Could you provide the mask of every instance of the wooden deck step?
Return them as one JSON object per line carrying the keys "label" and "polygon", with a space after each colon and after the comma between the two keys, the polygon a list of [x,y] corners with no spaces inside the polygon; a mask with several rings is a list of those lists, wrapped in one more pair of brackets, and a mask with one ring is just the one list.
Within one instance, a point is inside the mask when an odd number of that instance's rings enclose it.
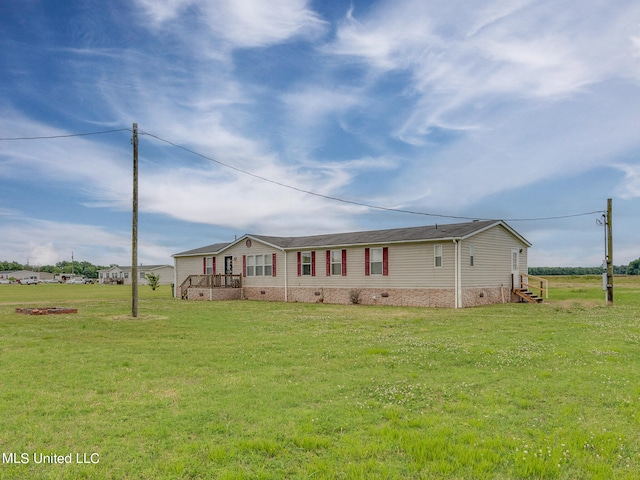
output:
{"label": "wooden deck step", "polygon": [[535,294],[531,292],[526,289],[514,289],[514,293],[519,297],[525,301],[529,303],[542,303],[543,299]]}

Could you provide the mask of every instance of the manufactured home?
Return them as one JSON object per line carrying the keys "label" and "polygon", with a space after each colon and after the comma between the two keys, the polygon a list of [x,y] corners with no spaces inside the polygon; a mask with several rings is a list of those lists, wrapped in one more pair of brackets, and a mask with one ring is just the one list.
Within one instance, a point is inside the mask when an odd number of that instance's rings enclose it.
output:
{"label": "manufactured home", "polygon": [[[98,270],[98,282],[102,284],[120,284],[131,285],[132,266],[122,266],[114,265],[109,268]],[[174,278],[174,267],[170,265],[140,265],[138,268],[139,285],[148,285],[148,280],[145,276],[150,273],[158,275],[160,278],[159,285],[168,285],[172,283]]]}
{"label": "manufactured home", "polygon": [[246,234],[232,242],[214,244],[174,254],[175,297],[192,300],[219,300],[242,299],[296,302],[354,303],[458,308],[515,301],[542,301],[528,290],[527,259],[531,244],[504,221],[492,220],[463,223],[296,237],[272,236]]}

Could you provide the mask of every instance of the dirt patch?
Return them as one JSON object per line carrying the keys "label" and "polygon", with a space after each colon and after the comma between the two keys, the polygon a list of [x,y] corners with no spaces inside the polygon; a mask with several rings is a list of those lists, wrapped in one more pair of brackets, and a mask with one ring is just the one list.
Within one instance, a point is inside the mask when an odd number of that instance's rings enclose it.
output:
{"label": "dirt patch", "polygon": [[73,308],[53,307],[41,307],[37,308],[16,308],[16,313],[19,313],[29,315],[42,315],[65,314],[71,314],[76,313],[79,311]]}

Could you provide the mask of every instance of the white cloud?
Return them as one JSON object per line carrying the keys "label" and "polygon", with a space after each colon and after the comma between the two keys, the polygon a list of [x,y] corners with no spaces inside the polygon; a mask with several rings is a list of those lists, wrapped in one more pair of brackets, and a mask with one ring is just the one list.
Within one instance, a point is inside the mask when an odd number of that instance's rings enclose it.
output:
{"label": "white cloud", "polygon": [[[0,250],[12,260],[33,265],[54,264],[65,259],[70,259],[73,251],[75,260],[87,260],[97,264],[107,264],[119,262],[123,264],[130,263],[131,239],[125,233],[119,234],[114,233],[105,228],[91,225],[76,224],[67,222],[58,222],[22,217],[7,221],[3,227],[4,234],[0,239]],[[167,255],[163,263],[170,259]]]}
{"label": "white cloud", "polygon": [[379,71],[404,70],[413,74],[413,86],[416,98],[414,111],[398,131],[398,137],[410,143],[420,143],[434,127],[460,129],[477,128],[463,113],[479,104],[530,98],[555,100],[582,93],[587,86],[613,78],[625,78],[637,74],[633,59],[632,35],[637,33],[637,23],[640,7],[633,7],[635,15],[626,10],[611,9],[609,5],[593,3],[582,5],[578,10],[570,2],[521,2],[509,5],[501,1],[471,5],[467,2],[425,2],[417,0],[406,0],[383,3],[359,21],[349,15],[340,27],[335,42],[326,50],[330,53],[360,59]]}
{"label": "white cloud", "polygon": [[156,24],[160,24],[173,19],[179,15],[182,10],[192,3],[192,0],[137,0],[137,3],[144,9],[147,16]]}
{"label": "white cloud", "polygon": [[[294,224],[300,229],[314,232],[352,226],[352,214],[362,211],[360,207],[343,204],[334,204],[324,199],[280,186],[212,162],[202,163],[202,158],[141,135],[139,187],[139,208],[141,212],[157,213],[190,222],[224,225],[245,229],[249,226],[267,231],[269,226]],[[98,144],[86,139],[80,139],[40,142],[26,142],[21,150],[4,163],[5,176],[17,178],[48,178],[47,183],[57,182],[58,188],[74,189],[84,195],[82,202],[85,206],[128,211],[131,207],[131,152],[127,136],[117,138],[110,144]],[[208,139],[204,132],[191,138],[204,152],[207,145],[229,164],[258,176],[304,190],[312,190],[321,195],[331,195],[351,180],[354,169],[366,167],[362,161],[324,164],[305,162],[295,166],[287,166],[280,163],[275,155],[262,152],[259,144],[222,129]],[[43,134],[52,135],[65,133],[27,120],[16,114],[12,119],[12,126],[6,125],[6,131],[31,131],[34,135]],[[157,160],[144,150],[153,147]],[[165,158],[171,159],[170,163],[159,161]]]}
{"label": "white cloud", "polygon": [[286,93],[282,96],[282,101],[288,109],[291,123],[296,123],[301,124],[306,128],[311,128],[320,123],[329,115],[344,113],[353,107],[359,104],[362,99],[355,92],[348,92],[316,86],[308,86],[305,89]]}
{"label": "white cloud", "polygon": [[[210,31],[216,38],[228,43],[234,48],[247,48],[268,46],[284,42],[294,37],[315,38],[326,30],[326,23],[312,10],[308,6],[308,0],[271,0],[267,2],[259,0],[138,0],[157,28],[166,28],[166,22],[179,20],[181,14],[188,10],[197,13],[199,20],[203,20]],[[197,28],[197,22],[190,24],[192,28]],[[183,27],[187,19],[178,23]]]}
{"label": "white cloud", "polygon": [[626,199],[640,198],[640,165],[636,164],[627,164],[622,163],[615,165],[615,167],[625,173],[625,177],[618,188],[618,194],[621,198]]}

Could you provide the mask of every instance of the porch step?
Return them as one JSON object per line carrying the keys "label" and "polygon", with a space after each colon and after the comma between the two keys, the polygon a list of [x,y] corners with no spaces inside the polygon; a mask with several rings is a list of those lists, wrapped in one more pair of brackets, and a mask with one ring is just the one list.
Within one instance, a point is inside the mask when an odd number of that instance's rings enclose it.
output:
{"label": "porch step", "polygon": [[514,289],[514,293],[519,297],[525,301],[529,303],[542,303],[543,299],[535,294],[526,289],[519,288]]}

